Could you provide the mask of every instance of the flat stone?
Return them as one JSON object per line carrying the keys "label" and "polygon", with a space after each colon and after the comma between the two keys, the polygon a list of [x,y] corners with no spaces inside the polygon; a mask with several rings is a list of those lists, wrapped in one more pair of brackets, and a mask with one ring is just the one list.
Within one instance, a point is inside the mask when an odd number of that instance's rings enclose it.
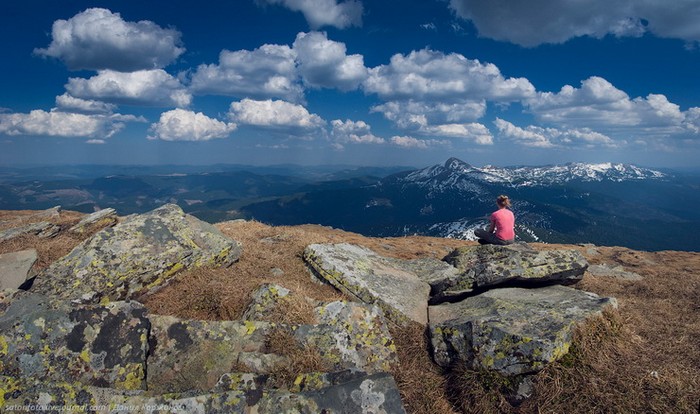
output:
{"label": "flat stone", "polygon": [[82,234],[89,228],[93,226],[98,227],[111,226],[116,224],[118,219],[117,217],[116,210],[112,208],[107,208],[95,212],[84,217],[75,225],[70,228],[69,232],[78,234]]}
{"label": "flat stone", "polygon": [[41,238],[52,238],[60,232],[60,227],[49,222],[43,221],[41,222],[33,223],[18,227],[15,227],[0,231],[0,242],[8,240],[25,235],[35,235]]}
{"label": "flat stone", "polygon": [[335,301],[316,308],[317,325],[287,325],[258,321],[216,321],[186,320],[169,316],[151,315],[150,355],[148,362],[148,390],[159,393],[185,392],[193,390],[204,391],[212,389],[223,375],[234,372],[240,372],[242,368],[251,373],[267,374],[289,363],[286,357],[266,352],[266,339],[273,333],[280,330],[291,335],[302,348],[315,347],[326,362],[336,371],[347,369],[358,369],[368,373],[385,372],[398,362],[395,346],[379,308],[356,303]]}
{"label": "flat stone", "polygon": [[508,376],[540,371],[547,364],[560,358],[569,351],[574,327],[589,318],[600,315],[607,306],[617,307],[615,298],[602,298],[597,295],[567,287],[556,285],[534,289],[512,288],[494,289],[456,303],[429,307],[430,331],[434,359],[440,366],[448,367],[456,363],[464,363],[471,368],[492,370]]}
{"label": "flat stone", "polygon": [[137,414],[170,414],[174,412],[191,413],[224,414],[249,412],[262,414],[295,413],[313,414],[320,413],[354,414],[361,413],[386,414],[405,414],[398,387],[390,374],[382,373],[364,376],[316,390],[300,392],[292,392],[249,385],[250,389],[207,393],[196,395],[169,394],[152,396],[141,392],[128,392],[82,385],[70,382],[44,383],[0,376],[0,387],[5,393],[4,402],[6,406],[35,406],[50,411],[48,407],[69,407],[84,406],[103,407],[97,412],[127,412]]}
{"label": "flat stone", "polygon": [[[214,387],[222,375],[240,370],[235,368],[242,356],[247,359],[264,351],[266,338],[271,331],[271,326],[268,322],[184,320],[170,316],[151,315],[151,345],[148,369],[148,389],[156,393],[186,392],[191,390],[206,391]],[[267,365],[260,361],[258,368]]]}
{"label": "flat stone", "polygon": [[116,300],[134,298],[153,292],[168,283],[176,273],[186,269],[203,266],[229,266],[239,258],[241,251],[240,243],[225,236],[213,226],[183,212],[177,205],[169,204],[147,213],[132,216],[113,227],[103,229],[80,244],[67,255],[57,261],[37,276],[33,290],[49,295],[84,302],[96,303],[103,299]]}
{"label": "flat stone", "polygon": [[307,346],[311,345],[316,347],[327,361],[333,364],[336,370],[347,369],[358,369],[370,373],[385,372],[390,370],[393,365],[398,364],[397,350],[387,326],[382,310],[377,306],[371,306],[361,303],[341,301],[334,301],[315,308],[317,323],[313,325],[299,325],[293,328],[294,335],[300,344]]}
{"label": "flat stone", "polygon": [[[431,287],[418,277],[416,268],[412,267],[410,261],[386,258],[364,247],[344,243],[342,244],[312,244],[305,249],[303,257],[315,274],[349,296],[365,303],[378,305],[392,321],[402,324],[412,320],[426,326],[427,320],[427,302]],[[419,264],[418,269],[426,267]]]}
{"label": "flat stone", "polygon": [[551,283],[555,282],[565,284],[575,283],[582,278],[589,264],[577,250],[565,250],[535,251],[527,247],[516,245],[507,246],[485,245],[464,247],[456,249],[446,257],[444,260],[459,270],[458,278],[449,277],[439,280],[434,278],[430,281],[434,297],[448,297],[459,296],[472,291],[476,288],[483,288],[495,286],[506,282]]}
{"label": "flat stone", "polygon": [[30,249],[17,252],[8,253],[0,255],[0,290],[8,288],[17,289],[34,275],[30,272],[38,257],[36,249]]}
{"label": "flat stone", "polygon": [[642,276],[636,273],[627,271],[621,266],[617,266],[612,268],[608,266],[603,264],[604,265],[593,265],[589,266],[588,271],[592,276],[601,277],[608,277],[617,279],[635,281],[641,280],[644,278]]}
{"label": "flat stone", "polygon": [[64,381],[68,379],[87,385],[106,386],[124,390],[145,389],[147,338],[150,324],[145,315],[145,308],[136,302],[115,302],[104,305],[92,305],[72,307],[69,303],[33,293],[4,291],[0,304],[0,373],[11,373],[19,378],[30,378],[45,382]]}
{"label": "flat stone", "polygon": [[251,295],[252,299],[243,314],[242,319],[247,320],[267,320],[269,316],[280,304],[280,302],[284,302],[290,291],[282,286],[274,284],[264,284],[256,288]]}

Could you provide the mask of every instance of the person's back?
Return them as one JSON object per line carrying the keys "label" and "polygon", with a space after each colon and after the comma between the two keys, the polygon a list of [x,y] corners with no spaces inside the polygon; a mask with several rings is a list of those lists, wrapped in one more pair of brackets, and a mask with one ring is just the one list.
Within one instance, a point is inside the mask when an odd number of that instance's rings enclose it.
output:
{"label": "person's back", "polygon": [[513,243],[515,239],[515,233],[514,228],[515,218],[513,212],[508,209],[511,205],[509,198],[504,195],[500,195],[496,201],[499,209],[490,215],[490,225],[488,229],[476,229],[474,233],[480,244],[490,244],[505,245]]}
{"label": "person's back", "polygon": [[513,240],[515,238],[514,225],[515,221],[514,214],[509,209],[503,208],[494,212],[491,216],[491,220],[495,225],[495,236],[502,240],[507,241]]}

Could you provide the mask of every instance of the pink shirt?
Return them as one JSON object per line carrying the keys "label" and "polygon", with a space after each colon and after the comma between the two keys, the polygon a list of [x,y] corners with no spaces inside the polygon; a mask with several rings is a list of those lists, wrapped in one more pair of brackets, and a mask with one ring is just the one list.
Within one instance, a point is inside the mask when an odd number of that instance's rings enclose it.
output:
{"label": "pink shirt", "polygon": [[490,216],[490,220],[495,226],[495,236],[503,240],[513,240],[515,236],[514,229],[514,215],[511,211],[506,208],[503,208],[496,211]]}

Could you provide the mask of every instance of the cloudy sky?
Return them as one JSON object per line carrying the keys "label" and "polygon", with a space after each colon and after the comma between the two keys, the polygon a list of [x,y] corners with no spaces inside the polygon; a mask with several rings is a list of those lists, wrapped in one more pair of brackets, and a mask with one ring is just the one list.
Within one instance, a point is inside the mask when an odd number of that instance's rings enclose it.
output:
{"label": "cloudy sky", "polygon": [[453,155],[476,165],[524,165],[570,162],[625,162],[657,167],[699,167],[700,152],[700,0],[413,0],[248,0],[201,2],[174,0],[168,2],[12,0],[0,5],[0,164],[205,164],[209,163],[278,164],[430,165]]}

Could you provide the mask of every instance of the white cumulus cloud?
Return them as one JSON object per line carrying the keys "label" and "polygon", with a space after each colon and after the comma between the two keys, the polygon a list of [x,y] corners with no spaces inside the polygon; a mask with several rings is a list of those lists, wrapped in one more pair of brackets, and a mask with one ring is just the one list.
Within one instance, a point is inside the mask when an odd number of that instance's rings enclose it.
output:
{"label": "white cumulus cloud", "polygon": [[532,125],[522,128],[502,119],[497,118],[494,123],[501,136],[509,140],[524,146],[540,148],[569,147],[581,147],[585,148],[604,147],[615,147],[619,145],[611,138],[605,135],[586,128],[578,129],[566,129],[548,128]]}
{"label": "white cumulus cloud", "polygon": [[363,85],[367,93],[375,93],[385,100],[439,100],[443,102],[458,102],[468,99],[472,101],[486,100],[505,102],[515,101],[534,96],[535,87],[526,78],[505,78],[494,64],[484,63],[469,59],[457,53],[446,54],[428,49],[413,51],[407,55],[397,54],[392,56],[388,65],[381,65],[370,69],[370,75]]}
{"label": "white cumulus cloud", "polygon": [[430,139],[419,139],[409,136],[393,136],[390,140],[391,144],[400,147],[404,148],[421,149],[427,149],[431,147],[443,145],[449,145],[449,141]]}
{"label": "white cumulus cloud", "polygon": [[128,22],[122,19],[119,13],[114,13],[104,8],[90,8],[66,20],[55,20],[52,30],[52,41],[46,49],[35,49],[35,54],[60,59],[70,70],[89,69],[97,70],[108,69],[123,71],[131,71],[143,69],[163,68],[185,52],[180,40],[181,33],[174,29],[165,29],[150,21]]}
{"label": "white cumulus cloud", "polygon": [[429,125],[422,127],[419,131],[421,134],[428,135],[451,138],[459,138],[471,141],[480,145],[493,145],[493,136],[487,127],[480,123],[469,123],[467,124],[451,124]]}
{"label": "white cumulus cloud", "polygon": [[461,122],[472,120],[476,120],[484,116],[486,109],[486,103],[484,100],[476,101],[467,101],[455,103],[415,101],[413,100],[405,101],[390,101],[383,104],[372,106],[371,112],[383,113],[384,117],[394,122],[399,128],[406,129],[414,128],[429,124],[439,124]]}
{"label": "white cumulus cloud", "polygon": [[143,70],[132,72],[120,72],[109,70],[102,70],[96,75],[88,79],[80,78],[70,78],[65,88],[74,97],[89,100],[97,100],[125,104],[156,106],[169,106],[184,107],[189,106],[192,100],[192,96],[179,80],[161,69]]}
{"label": "white cumulus cloud", "polygon": [[667,132],[680,131],[686,116],[677,104],[672,103],[662,94],[649,94],[646,98],[640,97],[632,99],[623,91],[618,89],[605,79],[598,77],[592,77],[582,81],[580,89],[569,85],[563,86],[558,93],[547,92],[541,93],[527,102],[530,111],[542,121],[565,126],[586,126],[598,129],[623,130],[631,128],[641,132],[643,128],[657,132]]}
{"label": "white cumulus cloud", "polygon": [[293,11],[302,12],[309,25],[313,29],[317,29],[324,26],[333,26],[340,29],[362,25],[363,6],[361,1],[357,0],[349,0],[338,2],[335,0],[258,0],[259,3],[266,4],[273,4],[282,5]]}
{"label": "white cumulus cloud", "polygon": [[12,136],[29,135],[60,137],[70,137],[103,139],[111,137],[125,127],[125,122],[143,122],[142,118],[130,115],[112,114],[107,115],[99,114],[88,114],[72,113],[55,110],[47,111],[37,109],[26,113],[0,113],[0,133]]}
{"label": "white cumulus cloud", "polygon": [[299,33],[293,45],[294,50],[297,55],[298,67],[305,84],[312,87],[338,88],[345,91],[355,89],[368,77],[368,70],[364,65],[364,59],[361,54],[346,55],[346,47],[344,43],[329,40],[326,33],[312,32],[310,33]]}
{"label": "white cumulus cloud", "polygon": [[209,117],[204,114],[178,108],[162,113],[158,123],[153,123],[150,129],[153,134],[147,137],[150,139],[159,139],[167,141],[205,141],[217,138],[225,138],[238,127],[235,123],[228,123]]}
{"label": "white cumulus cloud", "polygon": [[371,133],[371,127],[363,121],[342,120],[337,119],[331,121],[332,130],[330,134],[336,148],[342,148],[344,144],[381,144],[386,143],[384,139]]}
{"label": "white cumulus cloud", "polygon": [[690,42],[700,41],[700,2],[693,0],[618,0],[614,1],[602,0],[533,0],[529,1],[493,0],[449,0],[450,7],[459,17],[472,21],[481,36],[510,42],[529,47],[545,43],[562,43],[574,37],[587,36],[601,38],[607,35],[622,37],[637,37],[649,32],[660,37],[681,39]]}
{"label": "white cumulus cloud", "polygon": [[321,117],[315,114],[311,114],[304,106],[280,100],[260,100],[244,99],[238,102],[233,102],[230,107],[229,115],[231,119],[240,124],[250,125],[259,127],[281,129],[286,130],[291,133],[308,131],[322,127],[325,123]]}
{"label": "white cumulus cloud", "polygon": [[71,96],[70,94],[65,93],[55,98],[57,109],[66,112],[73,112],[91,114],[91,113],[102,114],[114,112],[117,106],[109,103],[99,101],[82,99]]}
{"label": "white cumulus cloud", "polygon": [[303,99],[303,89],[299,82],[296,66],[296,53],[289,46],[266,44],[252,51],[246,50],[232,51],[224,50],[220,53],[219,64],[201,64],[192,75],[190,88],[194,93],[258,98],[279,98],[297,102]]}

